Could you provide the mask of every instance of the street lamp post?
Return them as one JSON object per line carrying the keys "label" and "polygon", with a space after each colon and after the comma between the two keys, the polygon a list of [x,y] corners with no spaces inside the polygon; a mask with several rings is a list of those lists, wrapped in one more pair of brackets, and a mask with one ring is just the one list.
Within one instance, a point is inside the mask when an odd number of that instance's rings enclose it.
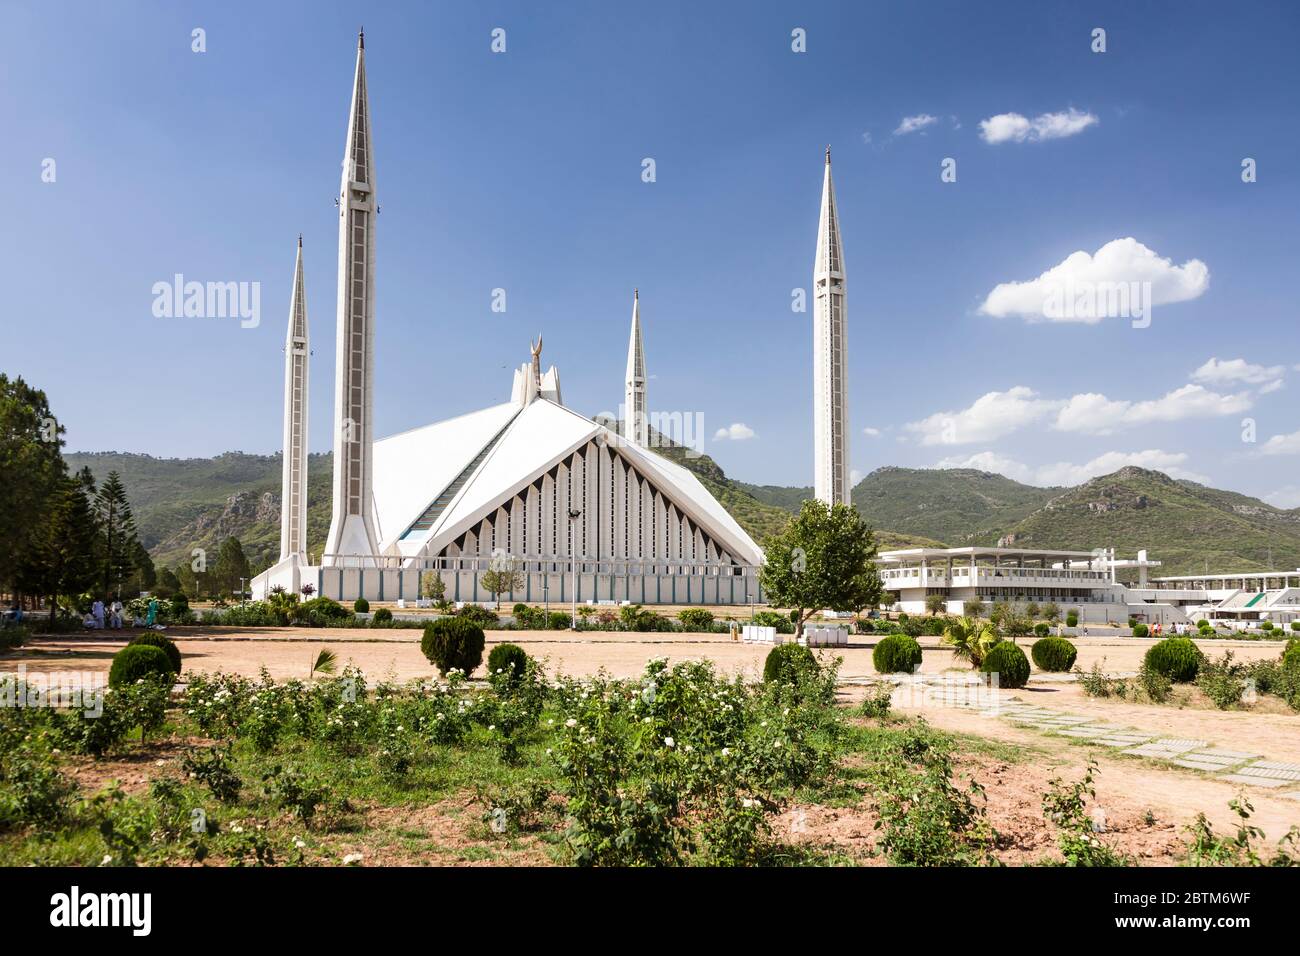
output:
{"label": "street lamp post", "polygon": [[570,520],[570,551],[573,586],[571,596],[571,630],[576,631],[576,620],[577,581],[576,558],[577,545],[576,532],[576,521],[581,515],[581,510],[570,509],[568,513]]}

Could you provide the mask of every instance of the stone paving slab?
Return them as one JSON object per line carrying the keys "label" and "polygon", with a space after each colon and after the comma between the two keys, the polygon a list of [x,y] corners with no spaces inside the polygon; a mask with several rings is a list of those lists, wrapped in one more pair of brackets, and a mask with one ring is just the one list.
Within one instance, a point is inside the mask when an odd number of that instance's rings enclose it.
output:
{"label": "stone paving slab", "polygon": [[1172,764],[1189,769],[1199,770],[1209,772],[1221,772],[1232,765],[1220,762],[1195,760],[1190,755],[1170,761]]}
{"label": "stone paving slab", "polygon": [[[1213,746],[1208,741],[1191,738],[1164,737],[1103,723],[1095,723],[1095,718],[1085,718],[1029,704],[1017,698],[1008,703],[984,709],[983,715],[1006,718],[1017,727],[1033,729],[1120,750],[1123,754],[1165,761],[1174,766],[1221,775],[1216,778],[1227,782],[1273,789],[1289,786],[1300,781],[1300,763],[1259,760],[1256,754]],[[1300,802],[1300,789],[1279,795]]]}
{"label": "stone paving slab", "polygon": [[1196,751],[1196,756],[1229,759],[1237,761],[1244,761],[1257,759],[1259,755],[1253,753],[1223,749],[1214,747]]}
{"label": "stone paving slab", "polygon": [[1291,781],[1263,777],[1249,776],[1235,773],[1223,776],[1219,779],[1229,782],[1240,784],[1270,788],[1276,788],[1290,785]]}
{"label": "stone paving slab", "polygon": [[1249,777],[1266,778],[1280,780],[1287,782],[1293,782],[1300,781],[1300,770],[1293,770],[1277,769],[1269,767],[1261,767],[1257,764],[1242,767],[1236,773]]}

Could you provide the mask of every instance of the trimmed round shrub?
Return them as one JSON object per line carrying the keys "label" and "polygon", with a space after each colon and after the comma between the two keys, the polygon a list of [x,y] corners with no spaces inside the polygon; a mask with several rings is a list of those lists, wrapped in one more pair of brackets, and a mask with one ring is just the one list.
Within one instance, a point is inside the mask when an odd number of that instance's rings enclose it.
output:
{"label": "trimmed round shrub", "polygon": [[1290,626],[1292,631],[1300,632],[1300,621],[1293,621]]}
{"label": "trimmed round shrub", "polygon": [[1050,625],[1046,622],[1039,622],[1034,625],[1034,632],[1037,637],[1047,637],[1050,633]]}
{"label": "trimmed round shrub", "polygon": [[1069,641],[1061,637],[1049,636],[1036,641],[1031,647],[1031,656],[1034,664],[1041,670],[1048,672],[1062,673],[1070,671],[1077,657],[1077,648]]}
{"label": "trimmed round shrub", "polygon": [[528,654],[518,645],[511,643],[504,643],[494,646],[488,657],[488,671],[491,676],[503,671],[512,680],[517,680],[523,677],[529,660]]}
{"label": "trimmed round shrub", "polygon": [[1144,658],[1144,666],[1164,676],[1175,683],[1188,683],[1194,681],[1204,660],[1204,655],[1194,642],[1187,638],[1171,636],[1150,647]]}
{"label": "trimmed round shrub", "polygon": [[359,597],[354,602],[353,608],[355,613],[369,613],[369,602],[365,598]]}
{"label": "trimmed round shrub", "polygon": [[800,671],[807,669],[816,670],[817,666],[814,655],[807,647],[796,643],[786,643],[774,647],[767,656],[764,667],[764,682],[794,683]]}
{"label": "trimmed round shrub", "polygon": [[1197,629],[1204,629],[1210,627],[1210,622],[1206,619],[1201,619],[1196,622]]}
{"label": "trimmed round shrub", "polygon": [[714,621],[713,613],[703,608],[686,608],[681,611],[678,616],[683,626],[683,630],[690,632],[710,632]]}
{"label": "trimmed round shrub", "polygon": [[1067,612],[1066,617],[1066,625],[1069,627],[1077,627],[1079,619],[1077,611],[1072,610]]}
{"label": "trimmed round shrub", "polygon": [[981,671],[986,674],[999,674],[999,688],[1017,689],[1026,686],[1030,675],[1030,663],[1023,651],[1013,641],[1001,641],[993,646],[985,656],[981,664]]}
{"label": "trimmed round shrub", "polygon": [[157,632],[152,631],[139,634],[129,642],[127,646],[138,645],[153,646],[163,651],[167,656],[173,674],[179,674],[182,667],[182,657],[178,647],[171,639]]}
{"label": "trimmed round shrub", "polygon": [[377,626],[387,626],[392,624],[393,620],[393,615],[391,610],[387,608],[381,608],[376,610],[372,618],[372,625]]}
{"label": "trimmed round shrub", "polygon": [[912,673],[922,662],[922,650],[918,642],[911,636],[904,634],[892,634],[881,639],[873,650],[872,659],[874,669],[879,673]]}
{"label": "trimmed round shrub", "polygon": [[492,611],[479,605],[468,604],[455,612],[456,616],[480,626],[495,625],[499,623],[499,616]]}
{"label": "trimmed round shrub", "polygon": [[305,601],[293,610],[294,623],[320,627],[339,625],[351,617],[351,612],[335,601],[327,597],[318,597]]}
{"label": "trimmed round shrub", "polygon": [[426,658],[436,666],[443,675],[454,668],[461,669],[467,677],[481,664],[485,640],[482,628],[472,621],[460,616],[436,619],[426,625],[421,642],[421,649]]}
{"label": "trimmed round shrub", "polygon": [[1294,666],[1300,670],[1300,639],[1294,638],[1289,639],[1284,647],[1281,657],[1281,663],[1283,667]]}
{"label": "trimmed round shrub", "polygon": [[1272,631],[1274,626],[1271,621],[1266,620],[1261,622],[1259,626],[1261,631],[1266,632]]}
{"label": "trimmed round shrub", "polygon": [[1132,626],[1132,636],[1141,638],[1149,636],[1149,626],[1143,623],[1138,623]]}
{"label": "trimmed round shrub", "polygon": [[152,675],[158,675],[169,680],[174,674],[168,655],[160,648],[149,644],[132,644],[124,647],[114,655],[109,674],[109,686],[114,687],[125,686]]}

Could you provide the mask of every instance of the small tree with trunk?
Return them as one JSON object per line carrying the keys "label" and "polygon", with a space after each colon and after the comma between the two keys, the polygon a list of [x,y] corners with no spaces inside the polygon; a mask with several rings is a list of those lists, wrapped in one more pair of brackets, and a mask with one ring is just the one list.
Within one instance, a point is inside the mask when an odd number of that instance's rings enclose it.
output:
{"label": "small tree with trunk", "polygon": [[931,594],[926,597],[925,602],[926,609],[932,616],[936,616],[941,613],[946,609],[947,601],[943,594]]}
{"label": "small tree with trunk", "polygon": [[480,583],[494,598],[497,610],[500,609],[501,594],[512,592],[524,586],[524,575],[507,561],[494,561],[492,566],[480,576]]}
{"label": "small tree with trunk", "polygon": [[828,505],[815,499],[804,502],[798,515],[779,533],[768,539],[765,548],[765,563],[760,573],[760,581],[770,603],[775,607],[791,608],[796,638],[801,637],[804,623],[811,614],[822,609],[853,610],[879,603],[883,585],[873,562],[877,551],[874,536],[856,509],[844,504]]}

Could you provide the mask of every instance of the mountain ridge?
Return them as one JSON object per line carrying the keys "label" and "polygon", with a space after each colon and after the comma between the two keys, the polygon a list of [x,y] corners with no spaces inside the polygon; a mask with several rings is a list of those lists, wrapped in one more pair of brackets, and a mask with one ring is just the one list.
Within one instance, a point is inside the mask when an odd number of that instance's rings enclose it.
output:
{"label": "mountain ridge", "polygon": [[[864,477],[852,490],[853,502],[876,532],[880,547],[995,545],[1080,550],[1111,546],[1128,555],[1143,547],[1164,563],[1160,573],[1300,568],[1300,509],[1280,509],[1250,496],[1131,466],[1072,487],[1041,488],[978,469],[919,469],[885,465]],[[159,458],[142,453],[80,452],[64,454],[70,468],[90,467],[98,481],[114,469],[123,475],[142,540],[158,564],[176,565],[199,547],[213,551],[227,535],[239,537],[254,566],[266,565],[278,555],[281,456],[227,452],[212,458]],[[656,451],[690,469],[756,541],[778,530],[812,493],[812,488],[754,484],[730,479],[712,458],[669,445]],[[328,529],[332,457],[325,453],[309,456],[308,550],[319,555]]]}

